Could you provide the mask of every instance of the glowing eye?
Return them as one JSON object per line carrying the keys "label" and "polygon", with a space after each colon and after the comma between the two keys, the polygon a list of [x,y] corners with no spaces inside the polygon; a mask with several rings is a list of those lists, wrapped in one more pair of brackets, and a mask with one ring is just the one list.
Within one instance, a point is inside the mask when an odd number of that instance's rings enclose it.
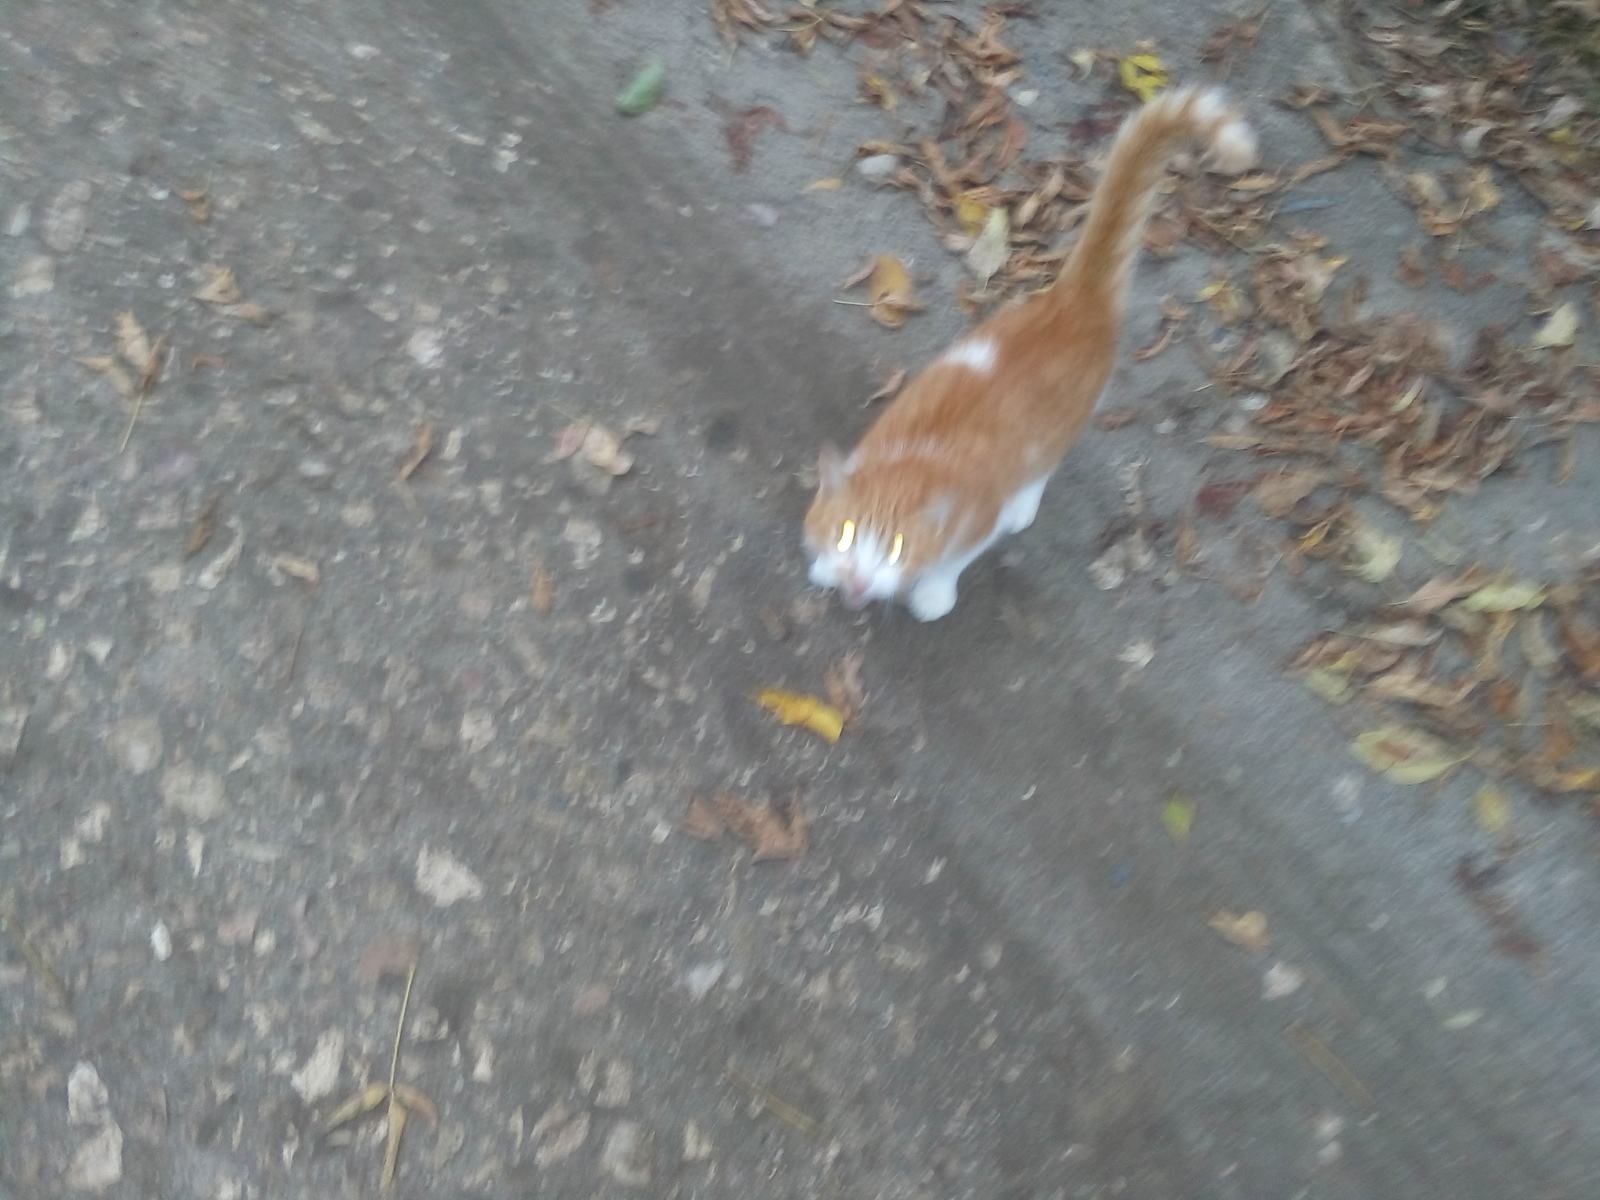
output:
{"label": "glowing eye", "polygon": [[904,536],[898,533],[894,535],[890,552],[887,560],[890,565],[896,564],[901,557],[904,546]]}
{"label": "glowing eye", "polygon": [[837,544],[837,550],[841,553],[848,551],[853,543],[856,529],[855,523],[850,520],[845,520],[842,525],[840,534]]}

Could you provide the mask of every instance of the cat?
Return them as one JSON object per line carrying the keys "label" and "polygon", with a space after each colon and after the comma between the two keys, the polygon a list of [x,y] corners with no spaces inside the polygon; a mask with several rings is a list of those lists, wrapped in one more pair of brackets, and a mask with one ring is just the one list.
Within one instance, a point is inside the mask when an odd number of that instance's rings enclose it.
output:
{"label": "cat", "polygon": [[873,600],[904,599],[915,618],[932,622],[955,605],[959,574],[1000,537],[1026,529],[1035,518],[1048,477],[1084,428],[1112,371],[1124,297],[1154,195],[1172,156],[1197,144],[1208,152],[1210,169],[1229,174],[1249,169],[1256,161],[1255,133],[1220,90],[1191,88],[1160,94],[1122,123],[1093,196],[1084,228],[1053,287],[991,317],[955,343],[910,382],[847,456],[825,445],[819,459],[817,493],[805,519],[804,536],[813,584],[839,590],[846,605],[856,610]]}

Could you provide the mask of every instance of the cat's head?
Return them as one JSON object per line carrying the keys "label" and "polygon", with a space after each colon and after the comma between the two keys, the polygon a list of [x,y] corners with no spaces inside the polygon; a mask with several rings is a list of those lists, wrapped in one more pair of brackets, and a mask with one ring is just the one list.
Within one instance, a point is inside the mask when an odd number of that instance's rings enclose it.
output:
{"label": "cat's head", "polygon": [[952,502],[935,493],[920,464],[903,461],[885,465],[859,463],[857,455],[844,456],[831,446],[825,446],[819,459],[819,488],[805,520],[805,545],[811,558],[810,579],[816,586],[837,588],[848,607],[860,608],[870,601],[891,599],[908,591],[925,568],[943,557]]}

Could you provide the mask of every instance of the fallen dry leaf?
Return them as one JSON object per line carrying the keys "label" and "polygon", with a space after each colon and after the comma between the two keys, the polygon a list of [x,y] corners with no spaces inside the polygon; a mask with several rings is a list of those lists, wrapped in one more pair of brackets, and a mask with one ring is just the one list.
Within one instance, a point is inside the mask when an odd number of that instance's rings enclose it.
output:
{"label": "fallen dry leaf", "polygon": [[734,173],[745,173],[753,162],[754,145],[760,134],[768,128],[775,128],[782,132],[788,132],[788,127],[782,115],[769,106],[760,105],[732,114],[724,127],[724,135],[728,145]]}
{"label": "fallen dry leaf", "polygon": [[191,558],[208,544],[214,533],[221,495],[213,495],[203,505],[196,517],[183,547],[183,555],[185,559]]}
{"label": "fallen dry leaf", "polygon": [[823,670],[824,685],[833,706],[840,711],[846,724],[853,724],[859,717],[865,705],[865,696],[859,673],[864,658],[860,651],[851,651]]}
{"label": "fallen dry leaf", "polygon": [[1010,229],[1008,214],[1004,208],[997,207],[988,211],[982,231],[966,255],[964,260],[977,279],[980,287],[986,287],[990,279],[1004,267],[1010,256],[1008,240]]}
{"label": "fallen dry leaf", "polygon": [[1473,592],[1482,584],[1485,574],[1481,568],[1474,567],[1458,577],[1438,576],[1428,581],[1403,602],[1404,606],[1422,614],[1431,613],[1460,598]]}
{"label": "fallen dry leaf", "polygon": [[782,724],[804,726],[831,743],[838,741],[843,728],[844,716],[838,709],[812,696],[773,689],[764,689],[754,696],[755,701],[773,713]]}
{"label": "fallen dry leaf", "polygon": [[1359,735],[1351,745],[1351,750],[1363,763],[1392,781],[1403,784],[1416,784],[1436,779],[1461,762],[1465,756],[1454,752],[1437,738],[1407,726],[1389,724]]}
{"label": "fallen dry leaf", "polygon": [[112,356],[79,356],[75,361],[105,377],[123,398],[132,399],[135,393],[134,381]]}
{"label": "fallen dry leaf", "polygon": [[1461,607],[1472,612],[1501,613],[1538,608],[1546,599],[1546,590],[1542,585],[1532,581],[1523,580],[1490,584],[1474,591],[1461,601]]}
{"label": "fallen dry leaf", "polygon": [[279,553],[272,561],[272,565],[287,574],[315,586],[321,583],[320,567],[313,561],[304,557],[286,553]]}
{"label": "fallen dry leaf", "polygon": [[208,264],[201,267],[208,277],[207,282],[193,294],[194,298],[213,305],[229,305],[237,303],[243,299],[233,268]]}
{"label": "fallen dry leaf", "polygon": [[1264,952],[1270,945],[1266,915],[1256,910],[1238,914],[1225,910],[1219,910],[1208,919],[1208,926],[1231,943],[1256,953]]}
{"label": "fallen dry leaf", "polygon": [[142,374],[150,369],[153,355],[152,345],[145,330],[130,310],[117,313],[114,322],[114,336],[117,352],[126,364]]}
{"label": "fallen dry leaf", "polygon": [[869,291],[869,312],[875,321],[887,328],[898,328],[910,313],[922,310],[925,306],[916,298],[913,284],[904,266],[896,257],[878,254],[863,271],[845,283],[847,287],[866,279]]}
{"label": "fallen dry leaf", "polygon": [[1396,276],[1405,286],[1415,289],[1419,289],[1426,285],[1429,275],[1421,248],[1414,245],[1408,245],[1402,249],[1395,271]]}
{"label": "fallen dry leaf", "polygon": [[552,582],[548,571],[543,564],[535,564],[530,570],[530,602],[534,610],[541,615],[547,615],[552,611],[554,599]]}
{"label": "fallen dry leaf", "polygon": [[1277,518],[1287,517],[1298,504],[1330,479],[1329,473],[1319,468],[1282,468],[1262,479],[1256,486],[1254,495],[1257,503],[1267,515]]}
{"label": "fallen dry leaf", "polygon": [[685,813],[680,822],[680,828],[691,836],[705,840],[713,839],[721,835],[725,826],[713,807],[699,797],[691,797],[687,805]]}
{"label": "fallen dry leaf", "polygon": [[1352,552],[1351,569],[1362,578],[1371,583],[1380,583],[1393,572],[1402,555],[1403,539],[1396,535],[1387,535],[1367,523],[1357,521],[1350,530],[1350,543]]}
{"label": "fallen dry leaf", "polygon": [[566,426],[558,433],[556,446],[545,459],[547,463],[566,459],[576,453],[582,446],[589,430],[589,422],[585,420],[577,420]]}
{"label": "fallen dry leaf", "polygon": [[1231,515],[1244,495],[1248,494],[1256,485],[1250,480],[1218,481],[1203,485],[1196,493],[1194,508],[1199,514],[1221,520]]}
{"label": "fallen dry leaf", "polygon": [[717,812],[729,829],[752,847],[754,861],[802,858],[808,849],[807,823],[797,796],[791,799],[783,814],[769,804],[752,804],[730,794],[720,793],[713,799]]}
{"label": "fallen dry leaf", "polygon": [[217,306],[215,311],[221,315],[260,326],[265,326],[271,323],[271,313],[261,305],[248,301]]}
{"label": "fallen dry leaf", "polygon": [[148,362],[135,385],[135,395],[142,398],[147,395],[159,377],[166,362],[169,344],[166,335],[159,336],[151,347]]}
{"label": "fallen dry leaf", "polygon": [[899,366],[885,378],[881,386],[868,397],[867,403],[870,404],[881,400],[890,399],[899,392],[904,383],[907,376],[907,367]]}
{"label": "fallen dry leaf", "polygon": [[1575,306],[1569,301],[1564,303],[1551,313],[1546,322],[1536,333],[1531,344],[1537,348],[1559,348],[1573,345],[1578,327],[1578,314]]}
{"label": "fallen dry leaf", "polygon": [[212,203],[208,188],[177,188],[176,193],[188,206],[190,216],[198,223],[208,223],[212,210]]}
{"label": "fallen dry leaf", "polygon": [[1118,64],[1119,77],[1123,87],[1138,96],[1141,102],[1148,103],[1158,91],[1168,86],[1170,79],[1160,58],[1152,54],[1136,54],[1119,59]]}
{"label": "fallen dry leaf", "polygon": [[435,444],[435,432],[429,424],[419,423],[416,428],[413,446],[399,470],[399,477],[402,481],[408,479],[418,469],[431,453]]}
{"label": "fallen dry leaf", "polygon": [[1511,816],[1509,799],[1500,789],[1492,785],[1484,785],[1475,795],[1472,802],[1475,819],[1480,829],[1489,835],[1498,837],[1506,833],[1511,827]]}
{"label": "fallen dry leaf", "polygon": [[623,449],[622,439],[606,427],[592,422],[584,433],[580,451],[586,461],[614,476],[625,475],[632,467],[635,459]]}

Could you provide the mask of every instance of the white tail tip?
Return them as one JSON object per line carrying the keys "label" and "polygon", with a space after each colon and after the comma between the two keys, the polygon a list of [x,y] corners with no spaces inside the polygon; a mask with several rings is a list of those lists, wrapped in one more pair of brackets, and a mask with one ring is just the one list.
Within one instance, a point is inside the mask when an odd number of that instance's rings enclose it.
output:
{"label": "white tail tip", "polygon": [[1209,87],[1196,92],[1193,112],[1200,122],[1211,126],[1208,150],[1208,168],[1218,173],[1237,174],[1256,166],[1258,159],[1258,144],[1254,131],[1220,88]]}
{"label": "white tail tip", "polygon": [[1253,130],[1244,120],[1235,118],[1220,128],[1215,135],[1210,150],[1210,169],[1223,174],[1238,174],[1253,168],[1258,162],[1258,143]]}

